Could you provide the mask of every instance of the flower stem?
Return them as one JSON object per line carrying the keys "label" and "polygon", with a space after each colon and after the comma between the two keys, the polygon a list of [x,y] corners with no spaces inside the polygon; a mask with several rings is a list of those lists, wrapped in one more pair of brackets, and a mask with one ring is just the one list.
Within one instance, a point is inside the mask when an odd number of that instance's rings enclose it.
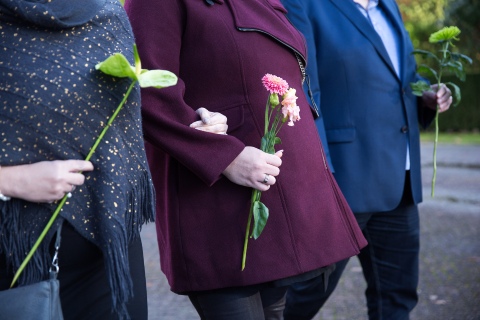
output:
{"label": "flower stem", "polygon": [[[434,139],[433,160],[433,172],[431,184],[431,197],[434,198],[435,188],[436,179],[437,165],[436,161],[437,155],[437,150],[439,131],[439,107],[438,103],[436,107],[435,120],[435,135]],[[440,89],[442,73],[443,73],[443,67],[447,58],[447,54],[446,53],[448,49],[449,43],[445,42],[443,49],[443,57],[440,63],[439,74],[437,80],[437,90]]]}
{"label": "flower stem", "polygon": [[118,114],[125,103],[130,93],[134,87],[136,83],[135,79],[130,85],[127,91],[122,100],[110,119],[109,120],[96,140],[94,144],[87,155],[85,159],[87,161],[89,161],[99,144],[110,127]]}
{"label": "flower stem", "polygon": [[251,205],[247,223],[246,232],[244,241],[244,245],[242,259],[242,266],[241,270],[243,271],[245,267],[246,261],[246,257],[248,244],[248,240],[250,237],[251,222],[253,214],[253,204],[256,200],[260,191],[256,190],[258,189],[253,189],[251,199]]}
{"label": "flower stem", "polygon": [[10,286],[10,288],[12,288],[16,282],[26,266],[33,256],[42,241],[48,232],[65,203],[68,198],[66,194],[61,200],[59,204],[54,212],[51,217],[46,226],[43,230],[39,237],[30,251],[24,260],[15,274]]}
{"label": "flower stem", "polygon": [[[66,201],[68,197],[66,193],[65,195],[61,200],[56,209],[50,218],[42,232],[31,249],[15,274],[10,286],[11,289],[25,268],[28,263],[31,259],[48,232],[59,214]],[[85,160],[89,161],[96,149],[113,122],[125,103],[130,93],[135,86],[136,80],[134,80],[130,85],[127,91],[119,105],[96,140],[86,157]]]}
{"label": "flower stem", "polygon": [[433,198],[434,197],[436,178],[437,165],[436,163],[437,153],[438,135],[439,135],[438,118],[439,114],[438,109],[438,105],[435,117],[435,136],[434,140],[433,159],[433,173],[431,185],[431,197]]}

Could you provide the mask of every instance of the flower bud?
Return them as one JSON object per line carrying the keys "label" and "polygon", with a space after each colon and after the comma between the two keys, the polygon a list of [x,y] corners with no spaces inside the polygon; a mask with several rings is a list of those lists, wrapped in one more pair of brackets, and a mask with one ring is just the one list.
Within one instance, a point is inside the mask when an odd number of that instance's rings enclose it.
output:
{"label": "flower bud", "polygon": [[279,98],[277,93],[274,93],[270,94],[269,98],[269,102],[272,108],[275,108],[278,104],[279,106]]}

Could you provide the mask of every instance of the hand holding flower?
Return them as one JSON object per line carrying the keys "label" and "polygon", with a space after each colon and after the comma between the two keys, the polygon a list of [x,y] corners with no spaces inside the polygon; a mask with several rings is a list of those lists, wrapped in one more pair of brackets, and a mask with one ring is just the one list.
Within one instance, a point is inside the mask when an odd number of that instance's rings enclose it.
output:
{"label": "hand holding flower", "polygon": [[[283,79],[274,75],[266,74],[262,79],[262,83],[269,93],[265,110],[264,129],[264,135],[261,140],[261,150],[270,154],[275,154],[275,145],[281,143],[281,139],[277,136],[284,123],[288,120],[288,125],[293,126],[295,121],[300,120],[300,110],[296,103],[297,98],[295,89],[289,87],[288,83]],[[242,271],[245,268],[248,239],[252,237],[256,240],[263,231],[269,216],[269,209],[260,201],[261,195],[261,191],[267,191],[276,180],[272,182],[273,178],[271,174],[264,170],[263,175],[257,177],[265,187],[256,188],[252,191],[250,212],[248,218],[242,258]],[[283,97],[280,105],[279,95]],[[253,227],[251,224],[253,217]]]}
{"label": "hand holding flower", "polygon": [[[447,111],[450,107],[452,103],[453,99],[451,91],[446,85],[442,84],[438,85],[439,84],[435,84],[430,86],[431,90],[423,92],[422,99],[425,105],[429,108],[436,111],[437,109],[439,113]],[[437,108],[438,105],[438,109]]]}
{"label": "hand holding flower", "polygon": [[418,72],[434,79],[436,84],[430,86],[426,81],[422,80],[410,84],[413,90],[413,94],[422,98],[427,107],[436,110],[436,114],[434,119],[435,127],[435,134],[433,156],[433,171],[431,196],[434,197],[437,167],[436,160],[436,154],[438,142],[439,126],[439,113],[448,110],[453,101],[450,90],[448,86],[452,88],[454,94],[455,100],[454,106],[459,105],[461,98],[461,92],[459,87],[453,82],[442,83],[442,75],[446,72],[451,71],[460,81],[465,81],[466,75],[463,63],[472,63],[472,59],[465,55],[450,50],[450,47],[454,47],[453,41],[459,41],[458,37],[461,32],[459,28],[454,25],[449,27],[445,27],[430,35],[429,42],[438,44],[442,48],[438,51],[438,55],[426,50],[414,50],[413,53],[424,57],[433,60],[435,66],[431,67],[425,64],[419,65]]}
{"label": "hand holding flower", "polygon": [[2,178],[0,181],[0,189],[5,195],[33,202],[43,202],[43,203],[56,201],[62,199],[67,193],[71,191],[72,186],[78,186],[84,184],[85,176],[80,172],[87,171],[92,171],[94,167],[90,161],[78,160],[54,160],[52,161],[41,161],[35,163],[11,166],[2,166],[1,170]]}
{"label": "hand holding flower", "polygon": [[[133,50],[134,52],[135,66],[131,66],[126,58],[123,54],[117,53],[113,54],[104,61],[97,64],[95,69],[112,76],[122,78],[130,78],[132,81],[121,101],[111,116],[95,141],[89,152],[85,158],[85,161],[89,161],[108,130],[112,126],[115,119],[122,109],[128,98],[130,93],[138,82],[141,88],[153,87],[159,89],[177,84],[177,77],[171,72],[164,70],[147,70],[141,68],[141,63],[136,46],[134,45]],[[16,282],[49,230],[65,204],[70,193],[69,191],[60,201],[44,229],[31,249],[15,274],[10,287],[13,287]],[[81,170],[76,172],[81,175]],[[70,186],[69,190],[73,191]]]}
{"label": "hand holding flower", "polygon": [[[225,170],[223,173],[229,180],[237,184],[255,189],[261,191],[266,191],[276,182],[275,177],[279,175],[279,168],[282,163],[281,158],[283,151],[279,151],[273,155],[266,153],[257,148],[248,146],[244,148],[244,149]],[[270,176],[267,184],[263,183],[266,173]]]}

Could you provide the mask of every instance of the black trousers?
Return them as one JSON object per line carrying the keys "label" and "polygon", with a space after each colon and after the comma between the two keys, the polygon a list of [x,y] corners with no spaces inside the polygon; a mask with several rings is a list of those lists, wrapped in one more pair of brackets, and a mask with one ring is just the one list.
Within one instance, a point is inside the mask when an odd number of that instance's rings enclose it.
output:
{"label": "black trousers", "polygon": [[282,320],[287,287],[270,287],[259,285],[252,285],[254,286],[239,287],[197,292],[188,295],[199,315],[202,320]]}
{"label": "black trousers", "polygon": [[[112,312],[112,296],[105,269],[102,252],[93,244],[77,233],[69,223],[65,222],[62,229],[62,237],[59,255],[59,262],[60,270],[58,276],[60,283],[60,296],[65,320],[115,320],[120,318]],[[130,271],[133,283],[133,297],[129,302],[127,306],[131,319],[148,320],[148,308],[146,292],[146,284],[142,244],[140,237],[129,246],[129,255]],[[5,257],[0,255],[0,290],[7,289],[13,277],[12,270],[6,270]]]}

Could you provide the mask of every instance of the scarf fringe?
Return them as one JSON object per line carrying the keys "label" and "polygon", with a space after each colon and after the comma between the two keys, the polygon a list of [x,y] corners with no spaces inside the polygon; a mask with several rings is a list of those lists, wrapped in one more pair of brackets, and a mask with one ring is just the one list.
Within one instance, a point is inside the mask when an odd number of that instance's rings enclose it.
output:
{"label": "scarf fringe", "polygon": [[[45,223],[37,228],[33,229],[27,226],[29,222],[22,218],[22,209],[24,201],[17,199],[11,199],[13,200],[2,203],[0,207],[0,254],[4,254],[7,260],[7,267],[13,271],[16,272],[35,243],[50,217],[50,209],[42,207],[39,211],[38,214],[46,217]],[[60,220],[57,220],[47,234],[30,261],[25,268],[18,280],[18,286],[23,286],[44,280],[49,277],[49,270],[52,258],[49,249],[49,245],[58,227]]]}
{"label": "scarf fringe", "polygon": [[126,232],[111,234],[112,242],[104,241],[108,244],[103,254],[109,259],[105,259],[106,269],[111,290],[112,290],[113,307],[120,317],[120,319],[130,319],[126,305],[128,301],[132,298],[133,286],[130,273],[128,254],[128,245],[134,240],[140,237],[141,228],[143,224],[154,221],[155,196],[150,175],[147,171],[138,181],[137,185],[132,186],[132,191],[128,193],[128,205],[126,215]]}

